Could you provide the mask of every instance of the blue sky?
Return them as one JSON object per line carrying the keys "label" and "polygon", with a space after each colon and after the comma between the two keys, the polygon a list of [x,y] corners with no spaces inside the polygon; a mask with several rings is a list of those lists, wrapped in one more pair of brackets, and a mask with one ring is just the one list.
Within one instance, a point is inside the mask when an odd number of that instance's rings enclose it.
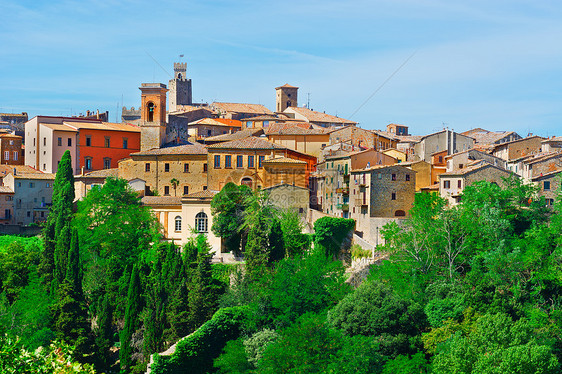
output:
{"label": "blue sky", "polygon": [[[167,84],[173,63],[181,53],[188,64],[188,76],[193,80],[193,100],[261,103],[274,110],[275,96],[274,87],[288,83],[299,87],[299,105],[305,104],[310,93],[310,108],[358,121],[363,128],[380,129],[392,122],[408,125],[412,134],[424,134],[446,127],[461,131],[476,127],[498,130],[514,130],[524,136],[530,132],[542,135],[562,135],[562,5],[559,1],[487,0],[458,1],[454,0],[287,1],[176,1],[84,0],[78,1],[2,0],[3,21],[0,25],[0,112],[27,112],[31,115],[68,115],[97,109],[110,111],[110,119],[115,120],[117,106],[138,107],[140,100],[139,83],[156,81]],[[408,62],[357,112],[358,107],[410,56]],[[149,55],[165,68],[167,74]]]}

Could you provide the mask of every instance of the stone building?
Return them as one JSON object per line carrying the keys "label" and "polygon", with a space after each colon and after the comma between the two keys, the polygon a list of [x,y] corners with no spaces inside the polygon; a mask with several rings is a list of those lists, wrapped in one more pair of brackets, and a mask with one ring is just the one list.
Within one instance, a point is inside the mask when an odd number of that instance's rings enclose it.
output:
{"label": "stone building", "polygon": [[11,131],[15,132],[16,135],[23,136],[25,131],[25,124],[28,120],[28,115],[25,111],[21,113],[0,113],[0,122],[3,126],[2,127],[10,130]]}
{"label": "stone building", "polygon": [[281,123],[293,121],[294,122],[300,122],[296,120],[289,120],[285,118],[281,119],[274,115],[262,115],[253,117],[245,118],[241,120],[242,124],[242,129],[256,129],[258,128],[266,130],[271,126],[277,123]]}
{"label": "stone building", "polygon": [[382,154],[383,153],[394,158],[399,162],[406,162],[407,160],[407,154],[394,148],[390,148],[388,149],[382,150]]}
{"label": "stone building", "polygon": [[25,155],[22,145],[22,137],[11,133],[0,133],[0,163],[8,165],[24,165]]}
{"label": "stone building", "polygon": [[350,188],[351,192],[350,196],[353,206],[351,210],[351,217],[357,220],[366,219],[369,217],[406,217],[413,205],[415,193],[415,186],[416,172],[409,168],[401,165],[392,165],[388,166],[377,166],[367,169],[351,171]]}
{"label": "stone building", "polygon": [[541,143],[541,152],[547,153],[554,152],[562,152],[562,136],[558,136],[558,137],[553,136],[550,138],[545,139]]}
{"label": "stone building", "polygon": [[293,86],[287,84],[275,88],[276,92],[276,112],[283,112],[286,108],[291,107],[298,107],[298,87]]}
{"label": "stone building", "polygon": [[441,131],[421,137],[418,143],[414,144],[413,157],[413,161],[423,160],[430,163],[432,155],[438,152],[446,151],[446,155],[450,155],[452,154],[474,148],[474,139],[447,129]]}
{"label": "stone building", "polygon": [[143,151],[162,147],[166,142],[166,94],[167,90],[166,85],[158,83],[143,83],[139,89],[141,90],[141,120],[139,124],[141,128],[141,145],[140,150]]}
{"label": "stone building", "polygon": [[188,127],[189,141],[200,141],[210,137],[238,132],[241,128],[241,122],[237,120],[218,118],[205,118],[189,123]]}
{"label": "stone building", "polygon": [[544,197],[547,206],[552,207],[560,194],[560,190],[562,182],[562,170],[556,170],[547,173],[541,174],[532,178],[532,182],[539,187],[539,196]]}
{"label": "stone building", "polygon": [[304,218],[309,207],[310,195],[310,190],[306,188],[301,187],[286,183],[276,185],[263,189],[268,192],[268,200],[275,206],[282,209],[295,209]]}
{"label": "stone building", "polygon": [[562,170],[562,152],[554,152],[545,154],[541,153],[526,158],[521,161],[520,174],[526,183],[530,183],[533,178],[545,174],[553,172],[553,171]]}
{"label": "stone building", "polygon": [[174,71],[174,78],[169,80],[169,108],[170,112],[177,111],[180,105],[192,105],[192,80],[187,78],[187,63],[174,63],[173,67]]}
{"label": "stone building", "polygon": [[[207,149],[199,143],[192,143],[184,145],[172,147],[151,149],[131,154],[129,159],[121,160],[118,165],[118,176],[129,181],[137,178],[143,180],[145,184],[145,195],[152,195],[156,190],[159,196],[181,196],[206,189],[208,184],[207,173]],[[172,184],[173,179],[178,181],[177,185]]]}
{"label": "stone building", "polygon": [[308,129],[294,125],[289,127],[275,129],[272,127],[267,133],[268,140],[275,144],[279,144],[288,148],[320,158],[323,148],[330,142],[330,134],[320,129]]}
{"label": "stone building", "polygon": [[105,184],[107,177],[118,178],[118,168],[112,168],[110,169],[106,169],[93,171],[86,173],[82,173],[74,177],[75,183],[75,200],[82,200],[91,189],[95,186],[101,186]]}
{"label": "stone building", "polygon": [[0,224],[13,224],[14,214],[14,191],[7,186],[0,186]]}
{"label": "stone building", "polygon": [[475,182],[480,181],[486,181],[497,184],[501,186],[505,186],[504,179],[510,177],[512,173],[504,169],[490,164],[485,161],[480,161],[475,165],[449,172],[444,173],[439,176],[439,193],[442,198],[446,199],[449,205],[455,205],[459,203],[464,189]]}
{"label": "stone building", "polygon": [[15,174],[7,174],[3,179],[4,186],[14,192],[13,198],[14,206],[13,223],[20,225],[27,225],[45,221],[52,203],[52,193],[55,174],[45,173],[35,173],[21,174],[17,173]]}
{"label": "stone building", "polygon": [[215,111],[216,111],[219,117],[223,118],[241,120],[247,118],[259,116],[272,116],[275,114],[261,104],[236,103],[218,102],[214,102],[209,106]]}
{"label": "stone building", "polygon": [[[424,161],[407,161],[405,162],[401,162],[400,165],[407,167],[411,169],[416,172],[415,191],[417,192],[421,191],[434,183],[432,179],[432,165]],[[438,187],[438,180],[436,184]]]}
{"label": "stone building", "polygon": [[446,171],[449,172],[462,169],[469,166],[472,161],[483,160],[495,166],[499,167],[503,169],[507,169],[507,163],[505,160],[484,152],[480,151],[476,149],[471,149],[466,151],[456,153],[445,157],[446,165]]}
{"label": "stone building", "polygon": [[494,147],[492,151],[493,155],[508,161],[511,160],[538,153],[542,150],[541,149],[542,141],[546,139],[539,136],[529,136],[529,137],[508,142],[499,144]]}
{"label": "stone building", "polygon": [[489,131],[481,128],[476,128],[461,133],[461,134],[474,138],[475,142],[475,145],[495,145],[522,139],[520,135],[515,132],[511,131],[499,131],[495,132]]}
{"label": "stone building", "polygon": [[392,123],[388,125],[387,124],[387,129],[386,131],[394,135],[404,136],[408,136],[408,126],[397,124]]}

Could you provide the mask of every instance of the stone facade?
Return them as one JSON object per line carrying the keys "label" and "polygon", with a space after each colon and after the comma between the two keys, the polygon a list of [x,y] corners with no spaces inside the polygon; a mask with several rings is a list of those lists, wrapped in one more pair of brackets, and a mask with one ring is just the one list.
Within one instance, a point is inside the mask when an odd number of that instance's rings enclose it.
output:
{"label": "stone facade", "polygon": [[549,153],[550,152],[562,152],[562,136],[556,137],[552,137],[542,141],[541,144],[541,152]]}
{"label": "stone facade", "polygon": [[406,162],[400,163],[401,166],[405,166],[411,169],[416,172],[416,176],[415,191],[418,192],[434,183],[432,179],[432,165],[424,161],[417,161],[415,162]]}
{"label": "stone facade", "polygon": [[187,79],[187,75],[186,71],[187,67],[187,63],[174,63],[174,78],[169,81],[169,91],[170,95],[169,102],[169,109],[172,113],[177,110],[179,105],[192,105],[192,84],[191,79]]}
{"label": "stone facade", "polygon": [[530,136],[522,139],[500,144],[494,147],[492,154],[497,157],[501,158],[508,161],[533,154],[539,153],[541,150],[542,141],[546,139],[538,136]]}
{"label": "stone facade", "polygon": [[505,160],[475,149],[472,149],[467,151],[457,153],[445,157],[446,163],[446,171],[449,172],[456,170],[462,169],[468,167],[470,162],[477,160],[483,160],[495,166],[499,167],[503,169],[507,169],[507,163]]}
{"label": "stone facade", "polygon": [[16,135],[23,136],[25,131],[25,124],[28,120],[28,115],[25,111],[21,113],[0,113],[0,123],[10,130],[15,132]]}
{"label": "stone facade", "polygon": [[308,189],[285,183],[277,185],[264,189],[269,193],[268,200],[274,205],[282,209],[295,209],[304,217],[309,207],[310,193]]}
{"label": "stone facade", "polygon": [[4,185],[14,192],[13,198],[14,206],[13,223],[20,225],[27,225],[45,221],[52,203],[52,195],[53,185],[55,174],[39,173],[33,173],[31,174],[8,174],[3,179]]}
{"label": "stone facade", "polygon": [[539,196],[544,197],[547,206],[552,207],[559,195],[562,181],[562,170],[558,170],[541,175],[537,176],[532,179],[532,182],[539,187]]}
{"label": "stone facade", "polygon": [[408,136],[408,126],[391,123],[392,124],[387,125],[387,129],[386,131],[392,134],[402,136]]}
{"label": "stone facade", "polygon": [[291,107],[298,107],[298,88],[290,85],[286,84],[285,85],[275,88],[276,92],[276,112],[283,112],[286,108]]}
{"label": "stone facade", "polygon": [[533,178],[541,175],[550,173],[558,170],[562,170],[562,153],[558,152],[546,154],[539,154],[533,157],[522,160],[520,169],[522,178],[526,183],[530,183]]}
{"label": "stone facade", "polygon": [[13,224],[14,220],[14,191],[9,188],[10,187],[4,186],[0,186],[0,224]]}
{"label": "stone facade", "polygon": [[167,89],[164,84],[156,83],[143,83],[139,89],[141,90],[141,151],[148,150],[161,147],[166,142],[166,95]]}
{"label": "stone facade", "polygon": [[288,148],[320,158],[322,153],[322,149],[330,142],[330,135],[319,130],[295,128],[293,132],[289,131],[276,133],[268,133],[267,136],[272,143],[279,144]]}

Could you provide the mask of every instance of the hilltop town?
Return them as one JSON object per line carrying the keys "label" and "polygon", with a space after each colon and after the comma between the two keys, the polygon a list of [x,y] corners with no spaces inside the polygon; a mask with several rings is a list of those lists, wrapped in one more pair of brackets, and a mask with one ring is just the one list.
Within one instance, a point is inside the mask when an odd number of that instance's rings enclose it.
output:
{"label": "hilltop town", "polygon": [[234,260],[210,229],[213,219],[210,207],[211,199],[229,182],[267,191],[279,207],[295,207],[310,228],[318,217],[329,216],[355,219],[355,239],[364,247],[372,249],[382,241],[381,228],[389,222],[407,218],[417,193],[437,193],[452,206],[459,203],[464,189],[475,182],[483,180],[502,185],[505,177],[515,175],[526,184],[538,185],[547,205],[552,207],[558,185],[556,181],[562,169],[562,137],[545,138],[529,134],[525,137],[512,131],[490,131],[479,128],[459,132],[446,128],[434,133],[412,135],[409,126],[391,123],[379,130],[365,129],[379,124],[362,124],[302,106],[298,99],[298,87],[285,84],[275,88],[276,106],[273,111],[260,104],[216,102],[210,103],[193,103],[192,82],[188,77],[187,63],[174,63],[174,77],[167,84],[145,83],[140,85],[140,106],[136,109],[123,107],[121,123],[109,123],[107,112],[90,112],[74,117],[37,116],[28,120],[27,114],[0,114],[0,152],[1,156],[0,221],[13,232],[19,232],[13,227],[39,224],[46,220],[52,201],[52,188],[59,161],[66,150],[70,151],[75,179],[76,199],[82,199],[93,186],[102,185],[108,177],[124,178],[157,216],[166,239],[184,244],[193,228],[207,234],[218,261]]}

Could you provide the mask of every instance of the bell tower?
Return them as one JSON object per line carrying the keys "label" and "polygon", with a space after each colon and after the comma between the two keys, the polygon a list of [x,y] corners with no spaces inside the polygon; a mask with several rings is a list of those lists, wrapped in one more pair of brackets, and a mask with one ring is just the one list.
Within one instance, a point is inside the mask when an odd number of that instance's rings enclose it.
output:
{"label": "bell tower", "polygon": [[140,88],[141,92],[141,151],[143,151],[155,148],[159,148],[164,144],[166,137],[166,94],[167,90],[166,85],[159,83],[142,83]]}
{"label": "bell tower", "polygon": [[187,63],[174,63],[174,78],[169,81],[169,100],[170,98],[169,107],[169,111],[172,112],[176,111],[180,105],[192,105],[192,86],[191,79],[186,78]]}
{"label": "bell tower", "polygon": [[288,107],[298,107],[298,87],[295,87],[288,84],[284,85],[276,88],[276,112],[282,112]]}

